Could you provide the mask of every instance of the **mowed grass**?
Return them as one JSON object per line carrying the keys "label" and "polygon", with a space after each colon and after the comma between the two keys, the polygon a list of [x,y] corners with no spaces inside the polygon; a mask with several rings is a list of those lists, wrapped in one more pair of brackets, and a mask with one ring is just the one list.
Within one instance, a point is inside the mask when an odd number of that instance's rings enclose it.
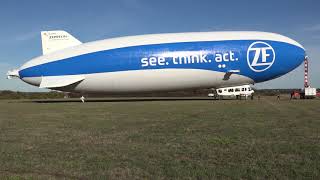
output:
{"label": "mowed grass", "polygon": [[76,102],[40,103],[29,101],[0,101],[0,178],[17,179],[21,178],[32,179],[174,179],[302,179],[320,179],[320,100],[277,100],[273,97],[254,101],[220,100],[146,101],[110,102],[89,102],[84,104]]}

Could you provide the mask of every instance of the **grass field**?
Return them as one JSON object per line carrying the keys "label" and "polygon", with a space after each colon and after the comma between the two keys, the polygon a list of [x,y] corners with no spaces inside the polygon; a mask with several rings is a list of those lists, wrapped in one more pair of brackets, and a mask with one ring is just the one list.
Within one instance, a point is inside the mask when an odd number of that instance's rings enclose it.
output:
{"label": "grass field", "polygon": [[17,179],[23,178],[30,179],[146,179],[218,179],[320,179],[320,99],[310,100],[296,100],[292,101],[285,99],[278,101],[274,97],[270,98],[263,97],[261,100],[247,101],[225,100],[221,101],[203,100],[187,100],[177,101],[173,100],[141,101],[113,101],[80,103],[76,102],[57,102],[43,103],[28,101],[0,101],[0,178]]}

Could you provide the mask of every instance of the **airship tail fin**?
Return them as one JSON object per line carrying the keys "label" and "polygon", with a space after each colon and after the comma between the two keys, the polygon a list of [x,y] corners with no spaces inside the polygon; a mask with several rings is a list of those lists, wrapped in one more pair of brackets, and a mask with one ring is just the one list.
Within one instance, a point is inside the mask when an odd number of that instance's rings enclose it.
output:
{"label": "airship tail fin", "polygon": [[79,40],[74,37],[67,32],[65,31],[57,30],[59,31],[42,31],[41,34],[42,46],[42,50],[44,55],[52,52],[70,47],[75,46],[82,44]]}
{"label": "airship tail fin", "polygon": [[42,88],[55,88],[68,86],[75,83],[83,81],[86,78],[82,75],[70,75],[66,76],[52,76],[42,77],[41,83],[39,87]]}

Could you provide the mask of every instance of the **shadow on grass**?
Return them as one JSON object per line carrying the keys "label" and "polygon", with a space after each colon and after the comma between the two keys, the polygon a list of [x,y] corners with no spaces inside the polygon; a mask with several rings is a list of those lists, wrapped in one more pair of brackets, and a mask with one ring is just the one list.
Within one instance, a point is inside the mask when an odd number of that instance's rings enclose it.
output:
{"label": "shadow on grass", "polygon": [[[155,97],[140,97],[138,98],[93,98],[89,98],[85,100],[86,103],[95,102],[138,102],[157,101],[221,101],[218,99],[202,97]],[[34,100],[22,101],[20,102],[31,103],[68,103],[81,102],[81,100],[76,98],[73,98],[69,99],[48,99]],[[222,99],[225,100],[235,100],[233,99]]]}

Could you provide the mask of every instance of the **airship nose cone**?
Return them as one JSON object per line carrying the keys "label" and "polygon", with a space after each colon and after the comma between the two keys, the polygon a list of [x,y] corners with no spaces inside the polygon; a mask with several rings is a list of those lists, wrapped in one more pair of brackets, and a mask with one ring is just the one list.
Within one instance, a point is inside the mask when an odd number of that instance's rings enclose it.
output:
{"label": "airship nose cone", "polygon": [[261,82],[273,79],[281,76],[293,70],[299,66],[303,63],[306,57],[306,51],[301,45],[294,41],[290,39],[291,43],[283,42],[257,42],[250,45],[248,49],[247,56],[247,63],[250,69],[250,73],[252,73],[255,82]]}
{"label": "airship nose cone", "polygon": [[287,53],[290,55],[288,55],[289,57],[287,58],[287,62],[289,67],[288,72],[292,71],[293,70],[303,63],[304,61],[307,57],[307,55],[305,49],[301,47],[297,47],[293,49],[292,52]]}
{"label": "airship nose cone", "polygon": [[306,57],[306,52],[304,48],[300,47],[292,47],[287,49],[289,50],[283,55],[279,54],[277,63],[275,63],[275,69],[279,71],[279,75],[277,76],[281,76],[285,74],[286,74],[295,69],[303,63]]}

